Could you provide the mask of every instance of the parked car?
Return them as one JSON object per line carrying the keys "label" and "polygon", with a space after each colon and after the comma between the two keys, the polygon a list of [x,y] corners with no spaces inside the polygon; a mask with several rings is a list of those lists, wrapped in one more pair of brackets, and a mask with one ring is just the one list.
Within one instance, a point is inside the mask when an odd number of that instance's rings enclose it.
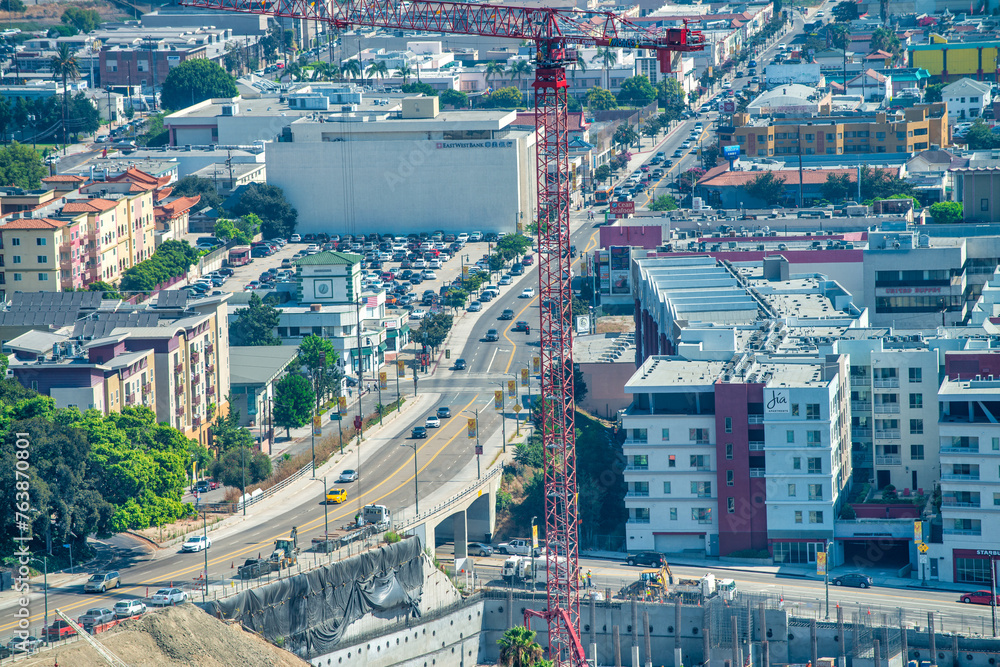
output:
{"label": "parked car", "polygon": [[988,590],[978,590],[973,592],[964,594],[960,596],[960,601],[965,603],[989,605],[993,606],[1000,606],[1000,595],[996,595],[992,605],[991,604],[991,592]]}
{"label": "parked car", "polygon": [[56,620],[45,629],[45,635],[49,642],[55,641],[77,634],[75,630],[64,620],[60,618]]}
{"label": "parked car", "polygon": [[339,504],[347,500],[347,491],[343,488],[332,488],[327,491],[326,498],[327,503]]}
{"label": "parked car", "polygon": [[149,599],[151,605],[162,606],[181,604],[188,600],[188,594],[184,590],[176,588],[163,588],[156,591],[153,596]]}
{"label": "parked car", "polygon": [[422,319],[426,316],[426,312],[418,309],[411,312],[408,319],[414,320],[418,320]]}
{"label": "parked car", "polygon": [[473,556],[491,556],[494,551],[493,546],[476,542],[468,543],[467,550],[468,555]]}
{"label": "parked car", "polygon": [[98,592],[102,593],[120,586],[120,575],[116,570],[103,573],[99,573],[92,575],[84,585],[85,592]]}
{"label": "parked car", "polygon": [[126,599],[118,602],[114,605],[113,610],[114,614],[117,619],[127,618],[142,614],[146,611],[146,605],[138,600],[132,599]]}
{"label": "parked car", "polygon": [[850,573],[838,576],[832,579],[831,583],[837,586],[846,586],[862,588],[868,588],[873,585],[873,581],[870,576],[858,573]]}
{"label": "parked car", "polygon": [[416,426],[411,431],[411,437],[415,439],[423,439],[427,437],[427,431],[426,427]]}
{"label": "parked car", "polygon": [[648,567],[658,567],[667,561],[662,553],[653,551],[640,551],[628,556],[626,560],[627,564],[631,566],[640,565],[644,565]]}
{"label": "parked car", "polygon": [[508,285],[512,284],[513,280],[512,276],[506,275],[499,279],[499,284],[502,285]]}
{"label": "parked car", "polygon": [[182,552],[189,553],[198,552],[207,549],[211,547],[211,541],[206,535],[193,535],[182,545]]}
{"label": "parked car", "polygon": [[478,300],[470,303],[466,310],[469,312],[480,312],[482,309],[482,303]]}
{"label": "parked car", "polygon": [[33,636],[24,637],[20,636],[15,636],[7,643],[7,649],[14,653],[29,653],[35,651],[41,646],[42,641]]}
{"label": "parked car", "polygon": [[441,423],[439,418],[433,415],[426,418],[425,424],[425,428],[439,428]]}
{"label": "parked car", "polygon": [[351,469],[347,469],[342,472],[338,478],[338,483],[350,483],[358,480],[358,474],[356,470]]}

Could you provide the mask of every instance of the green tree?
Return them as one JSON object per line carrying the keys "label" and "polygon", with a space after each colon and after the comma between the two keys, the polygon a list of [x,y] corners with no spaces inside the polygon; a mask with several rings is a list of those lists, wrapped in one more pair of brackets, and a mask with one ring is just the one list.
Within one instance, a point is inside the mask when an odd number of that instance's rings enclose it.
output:
{"label": "green tree", "polygon": [[314,400],[314,394],[309,382],[304,376],[293,374],[287,374],[276,383],[273,411],[274,423],[278,426],[286,429],[286,435],[290,436],[290,428],[303,426],[310,423]]}
{"label": "green tree", "polygon": [[146,117],[142,133],[135,139],[138,146],[165,146],[169,141],[169,131],[164,127],[163,123],[164,113],[159,113]]}
{"label": "green tree", "polygon": [[544,653],[542,648],[535,640],[536,633],[521,626],[515,626],[505,631],[503,637],[497,641],[500,648],[498,663],[504,667],[537,667],[544,658]]}
{"label": "green tree", "polygon": [[401,85],[401,91],[410,94],[422,94],[428,97],[437,96],[438,91],[428,84],[424,82],[417,81]]}
{"label": "green tree", "polygon": [[451,329],[453,322],[452,316],[439,311],[439,313],[432,313],[423,318],[418,329],[411,334],[411,339],[417,343],[422,345],[426,345],[435,351],[446,339]]}
{"label": "green tree", "polygon": [[4,96],[0,95],[0,141],[6,144],[14,123],[14,107],[9,99]]}
{"label": "green tree", "polygon": [[873,51],[882,50],[892,55],[892,62],[898,59],[901,53],[901,46],[898,37],[893,29],[885,27],[878,27],[873,31],[870,43],[870,47]]}
{"label": "green tree", "polygon": [[220,218],[214,226],[214,235],[218,238],[227,241],[232,241],[238,245],[250,245],[255,235],[259,233],[263,222],[254,213],[249,213],[235,220]]}
{"label": "green tree", "polygon": [[15,13],[22,13],[26,11],[26,7],[25,3],[21,0],[7,0],[6,4],[6,8],[8,12]]}
{"label": "green tree", "polygon": [[35,189],[41,186],[41,178],[47,176],[48,172],[38,152],[27,146],[17,142],[13,142],[0,150],[0,182],[9,185],[14,185],[27,189]]}
{"label": "green tree", "polygon": [[344,62],[341,68],[342,75],[346,78],[348,77],[359,78],[362,72],[362,66],[359,60],[355,59],[351,59]]}
{"label": "green tree", "polygon": [[644,74],[627,78],[623,81],[619,92],[616,99],[619,105],[644,107],[657,98],[657,91]]}
{"label": "green tree", "polygon": [[211,179],[203,178],[189,175],[180,180],[173,185],[172,195],[189,197],[200,196],[199,205],[214,208],[218,210],[221,206],[223,201],[216,189],[215,185]]}
{"label": "green tree", "polygon": [[522,234],[507,234],[497,242],[494,248],[496,254],[500,255],[506,262],[522,256],[529,250],[532,244],[532,239]]}
{"label": "green tree", "polygon": [[264,303],[257,293],[252,293],[247,308],[237,309],[235,313],[235,318],[231,321],[230,330],[231,344],[239,346],[276,346],[282,344],[281,340],[274,333],[280,321],[280,311]]}
{"label": "green tree", "polygon": [[824,199],[830,202],[840,202],[846,199],[852,187],[852,180],[848,174],[829,174],[821,189]]}
{"label": "green tree", "polygon": [[933,217],[935,223],[944,224],[958,223],[963,221],[963,205],[959,202],[938,202],[933,204],[929,207],[931,216]]}
{"label": "green tree", "polygon": [[122,295],[115,289],[113,285],[103,281],[99,281],[88,284],[87,290],[93,292],[102,292],[102,299],[123,299]]}
{"label": "green tree", "polygon": [[69,122],[73,129],[73,135],[84,134],[89,134],[95,132],[100,126],[100,114],[98,110],[90,100],[81,92],[74,95],[71,99],[69,109]]}
{"label": "green tree", "polygon": [[[528,60],[518,59],[511,62],[508,70],[514,80],[518,82],[519,87],[523,79],[530,78],[534,71],[534,68]],[[523,95],[524,100],[528,98],[526,89]]]}
{"label": "green tree", "polygon": [[616,130],[613,137],[613,143],[621,149],[624,149],[632,145],[637,140],[638,135],[632,126],[627,123],[622,123]]}
{"label": "green tree", "polygon": [[[252,449],[254,444],[253,438],[249,430],[240,425],[240,411],[231,407],[227,415],[218,414],[212,424],[212,446],[222,454],[234,450],[238,451],[242,448]],[[227,397],[228,402],[232,405],[231,397]]]}
{"label": "green tree", "polygon": [[767,171],[760,174],[748,182],[745,187],[745,191],[751,196],[764,202],[768,206],[772,206],[778,203],[784,198],[785,190],[785,180],[784,176],[779,177],[774,175],[771,171]]}
{"label": "green tree", "polygon": [[[316,411],[320,409],[320,403],[331,386],[339,386],[339,381],[342,376],[338,362],[340,357],[329,340],[317,335],[313,334],[303,339],[299,347],[299,360],[309,371],[316,400]],[[330,374],[336,378],[336,382],[330,382]]]}
{"label": "green tree", "polygon": [[170,70],[161,88],[161,102],[164,109],[179,110],[211,98],[231,98],[238,95],[235,79],[216,63],[206,58],[195,58],[183,62]]}
{"label": "green tree", "polygon": [[893,175],[889,170],[878,168],[873,168],[868,165],[862,165],[860,169],[861,193],[862,201],[888,198],[894,195],[903,195],[912,196],[914,192],[912,185],[897,176]]}
{"label": "green tree", "polygon": [[74,6],[67,7],[61,16],[61,23],[72,26],[82,33],[88,33],[96,29],[101,21],[100,14],[95,10],[82,8]]}
{"label": "green tree", "polygon": [[449,89],[442,92],[439,97],[441,104],[453,106],[458,109],[463,109],[468,107],[468,95],[464,92],[452,89]]}
{"label": "green tree", "polygon": [[400,76],[404,85],[408,82],[408,78],[413,75],[413,69],[405,62],[396,69],[396,75]]}
{"label": "green tree", "polygon": [[449,307],[456,309],[464,307],[469,299],[469,292],[463,289],[456,288],[452,288],[445,295],[444,303]]}
{"label": "green tree", "polygon": [[686,107],[685,96],[681,83],[673,76],[664,78],[658,82],[656,87],[658,102],[659,106],[664,109],[665,120],[678,120]]}
{"label": "green tree", "polygon": [[502,76],[506,71],[503,63],[496,61],[492,61],[486,65],[484,77],[488,87],[490,87],[494,79],[498,76]]}
{"label": "green tree", "polygon": [[597,167],[594,172],[594,179],[599,183],[603,182],[607,180],[611,177],[611,169],[606,163]]}
{"label": "green tree", "polygon": [[607,90],[599,87],[593,87],[588,91],[586,99],[587,107],[592,110],[598,111],[616,109],[618,104],[614,95]]}
{"label": "green tree", "polygon": [[663,195],[658,197],[652,202],[649,205],[649,210],[654,211],[669,211],[677,209],[678,205],[673,196],[669,195]]}
{"label": "green tree", "polygon": [[62,131],[63,143],[66,143],[68,119],[69,94],[68,81],[78,79],[80,74],[75,54],[67,43],[60,43],[57,52],[51,59],[51,67],[53,74],[61,78],[63,86],[63,102]]}
{"label": "green tree", "polygon": [[484,98],[483,102],[483,106],[494,108],[511,109],[523,106],[523,99],[520,91],[514,87],[504,87],[493,92]]}
{"label": "green tree", "polygon": [[994,134],[992,130],[982,118],[977,118],[973,123],[972,127],[967,131],[964,138],[969,149],[976,150],[987,150],[1000,146],[1000,136]]}
{"label": "green tree", "polygon": [[942,93],[943,89],[947,84],[943,82],[939,83],[929,84],[924,88],[924,102],[929,103],[942,102]]}
{"label": "green tree", "polygon": [[832,13],[836,21],[840,23],[845,23],[854,20],[858,18],[858,6],[856,3],[848,1],[843,1],[834,6]]}
{"label": "green tree", "polygon": [[238,488],[245,494],[247,487],[267,479],[271,475],[272,467],[270,457],[261,452],[256,452],[248,447],[240,447],[226,452],[218,459],[212,462],[210,469],[213,478],[219,481],[225,486]]}
{"label": "green tree", "polygon": [[244,188],[240,197],[232,211],[234,215],[242,216],[253,213],[261,218],[261,232],[265,238],[288,238],[293,233],[297,220],[297,211],[286,200],[282,189],[277,186],[260,183],[251,183]]}
{"label": "green tree", "polygon": [[376,78],[382,79],[388,75],[388,69],[386,63],[383,61],[379,61],[371,63],[367,70],[367,74],[370,79]]}
{"label": "green tree", "polygon": [[158,285],[172,278],[185,275],[191,266],[198,259],[198,252],[185,241],[168,240],[163,242],[156,250],[151,258],[143,261],[127,269],[122,275],[119,288],[123,292],[149,292]]}

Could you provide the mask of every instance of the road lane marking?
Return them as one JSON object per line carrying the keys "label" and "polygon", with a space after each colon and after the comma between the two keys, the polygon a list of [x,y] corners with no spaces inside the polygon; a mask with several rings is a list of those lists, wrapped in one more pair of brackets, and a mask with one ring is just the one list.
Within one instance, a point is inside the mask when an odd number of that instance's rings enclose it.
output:
{"label": "road lane marking", "polygon": [[[513,361],[517,349],[517,345],[513,340],[509,338],[508,333],[512,330],[509,325],[504,331],[504,338],[512,343],[513,348],[510,356],[505,368],[504,373],[505,374],[509,373],[509,369]],[[539,298],[537,296],[532,298],[524,308],[515,315],[515,321],[519,317]]]}
{"label": "road lane marking", "polygon": [[489,373],[491,372],[492,363],[494,362],[497,354],[499,350],[499,348],[495,348],[486,372]]}

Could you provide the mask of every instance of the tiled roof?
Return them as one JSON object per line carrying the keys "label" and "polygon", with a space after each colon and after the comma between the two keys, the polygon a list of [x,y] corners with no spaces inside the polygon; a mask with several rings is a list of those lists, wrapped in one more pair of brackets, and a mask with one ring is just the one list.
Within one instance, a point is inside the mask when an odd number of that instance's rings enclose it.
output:
{"label": "tiled roof", "polygon": [[109,182],[120,182],[127,181],[138,187],[131,188],[131,191],[138,191],[149,190],[164,186],[170,181],[170,177],[166,176],[158,178],[140,170],[134,167],[130,167],[127,171],[123,173],[108,179]]}
{"label": "tiled roof", "polygon": [[13,220],[0,224],[0,231],[11,230],[46,230],[57,229],[68,225],[72,221],[47,218],[40,218],[36,219],[30,218],[22,218]]}
{"label": "tiled roof", "polygon": [[171,193],[173,189],[172,187],[164,187],[154,192],[154,201],[159,202],[167,198]]}
{"label": "tiled roof", "polygon": [[63,208],[63,213],[98,212],[108,211],[116,206],[116,202],[98,198],[92,199],[78,200],[67,202]]}
{"label": "tiled roof", "polygon": [[193,197],[180,197],[171,201],[155,207],[155,217],[162,217],[173,218],[188,212],[200,201],[202,196],[198,195]]}
{"label": "tiled roof", "polygon": [[295,261],[296,266],[321,265],[354,265],[361,261],[363,257],[354,254],[331,251],[326,251],[303,257]]}
{"label": "tiled roof", "polygon": [[57,175],[48,176],[41,179],[43,183],[71,183],[82,184],[88,180],[86,177],[72,174],[55,174]]}

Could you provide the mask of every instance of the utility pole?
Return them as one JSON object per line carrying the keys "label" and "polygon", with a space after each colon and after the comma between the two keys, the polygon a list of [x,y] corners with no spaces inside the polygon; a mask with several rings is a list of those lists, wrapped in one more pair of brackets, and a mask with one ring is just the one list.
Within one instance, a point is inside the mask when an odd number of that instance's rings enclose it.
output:
{"label": "utility pole", "polygon": [[825,582],[825,616],[826,620],[829,620],[829,604],[830,600],[829,595],[829,580],[830,558],[829,559],[830,552],[830,541],[827,539],[825,547],[824,584]]}
{"label": "utility pole", "polygon": [[207,521],[207,512],[204,508],[202,511],[203,517],[203,533],[205,541],[204,556],[204,577],[203,600],[204,603],[207,599],[208,577],[208,552]]}

